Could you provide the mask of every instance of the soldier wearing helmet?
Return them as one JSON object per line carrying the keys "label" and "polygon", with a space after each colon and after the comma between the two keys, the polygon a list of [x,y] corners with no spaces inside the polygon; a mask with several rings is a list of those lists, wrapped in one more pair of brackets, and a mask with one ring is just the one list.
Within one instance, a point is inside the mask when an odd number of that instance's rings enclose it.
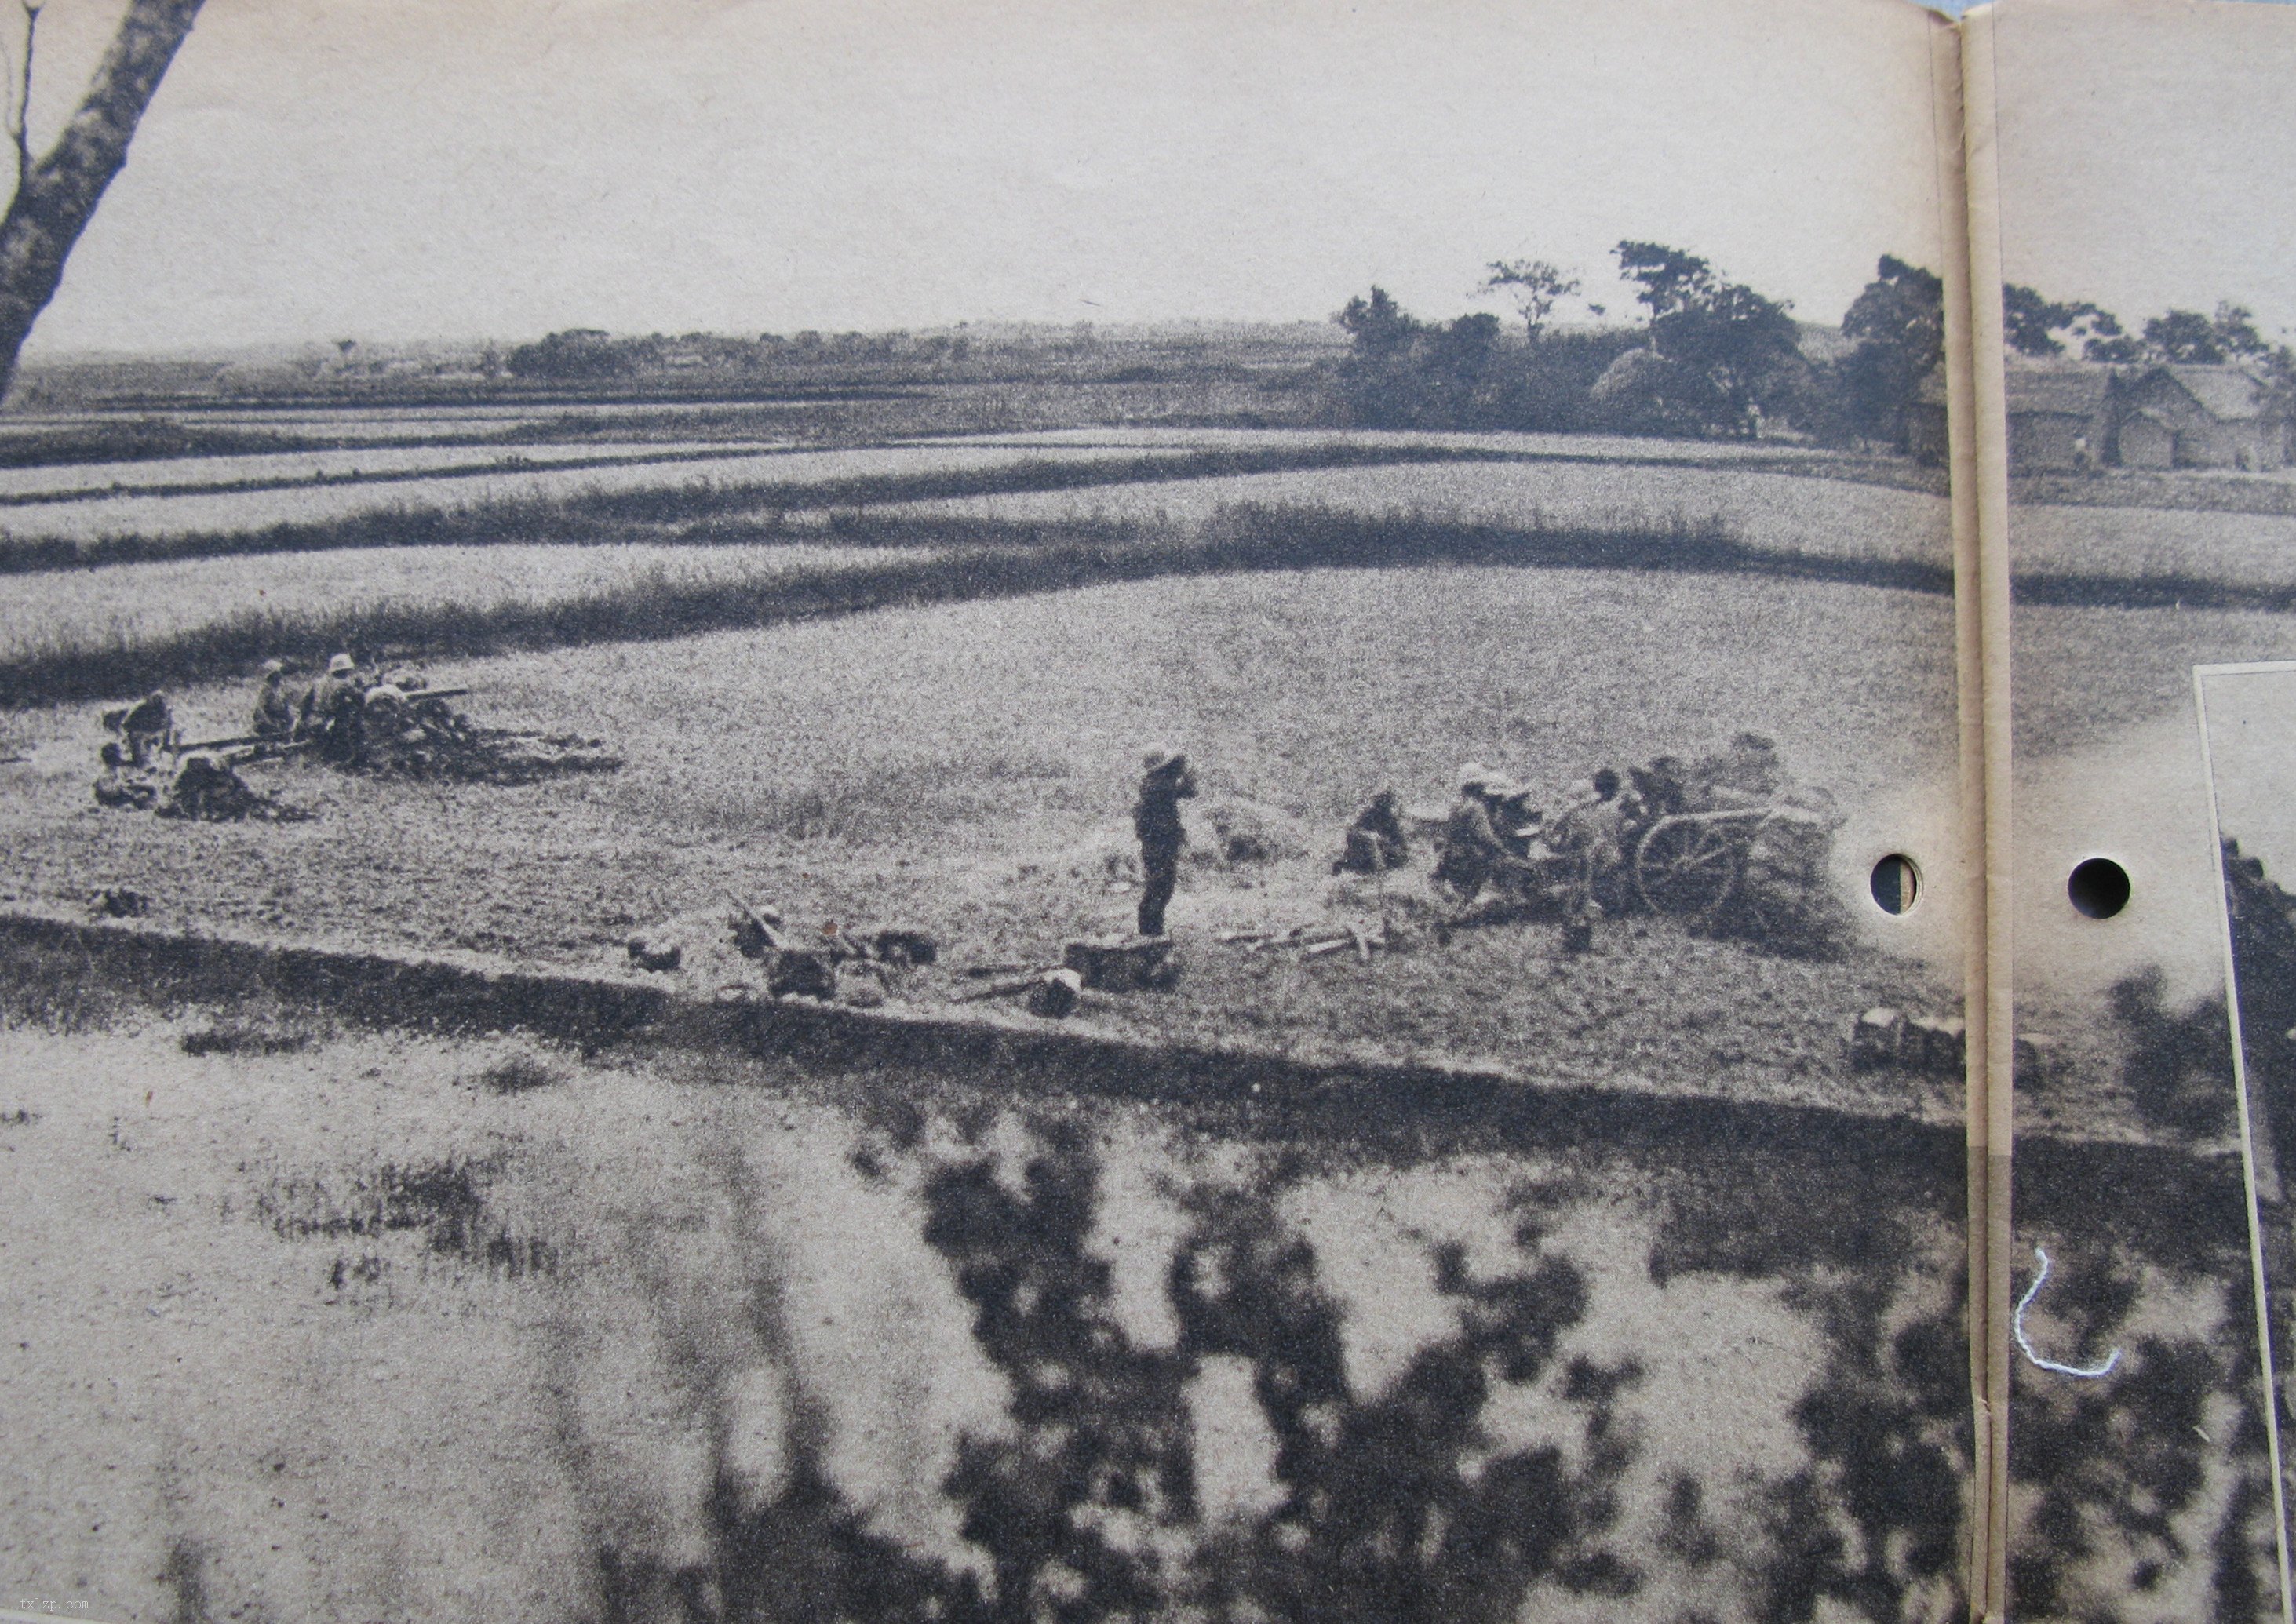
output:
{"label": "soldier wearing helmet", "polygon": [[287,667],[282,660],[266,660],[261,668],[262,681],[254,704],[250,731],[256,739],[283,742],[292,735],[296,722],[296,709],[286,689]]}
{"label": "soldier wearing helmet", "polygon": [[1502,782],[1498,775],[1477,761],[1462,766],[1457,777],[1458,794],[1438,840],[1438,860],[1432,876],[1470,902],[1496,874],[1513,861],[1513,855],[1500,838],[1491,815],[1491,791]]}
{"label": "soldier wearing helmet", "polygon": [[349,652],[338,652],[330,660],[324,675],[305,695],[297,730],[299,736],[317,741],[324,757],[340,762],[356,762],[364,752],[364,693],[357,680],[357,665]]}
{"label": "soldier wearing helmet", "polygon": [[140,768],[149,766],[156,750],[172,746],[176,724],[166,694],[156,690],[119,715],[117,729],[129,765]]}

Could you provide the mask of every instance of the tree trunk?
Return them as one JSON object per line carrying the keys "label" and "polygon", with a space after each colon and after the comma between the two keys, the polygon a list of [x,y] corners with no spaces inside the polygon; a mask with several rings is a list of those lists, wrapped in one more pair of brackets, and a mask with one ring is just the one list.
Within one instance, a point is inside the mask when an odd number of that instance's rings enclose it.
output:
{"label": "tree trunk", "polygon": [[202,0],[133,0],[83,99],[53,147],[33,165],[0,223],[0,398],[12,383],[22,343],[60,284],[65,261],[110,183],[124,165],[137,124],[199,12]]}

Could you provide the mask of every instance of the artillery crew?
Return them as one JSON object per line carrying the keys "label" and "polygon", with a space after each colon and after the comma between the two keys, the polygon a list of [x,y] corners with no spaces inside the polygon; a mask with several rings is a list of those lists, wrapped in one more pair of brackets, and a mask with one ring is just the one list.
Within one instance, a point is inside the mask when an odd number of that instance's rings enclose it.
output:
{"label": "artillery crew", "polygon": [[316,740],[324,757],[340,762],[357,760],[364,746],[364,694],[357,678],[356,662],[348,652],[339,652],[331,659],[325,674],[304,696],[296,731],[299,737]]}
{"label": "artillery crew", "polygon": [[161,817],[206,821],[234,821],[267,805],[216,752],[197,750],[184,758],[156,813]]}
{"label": "artillery crew", "polygon": [[139,768],[150,766],[154,753],[173,742],[175,725],[170,705],[164,693],[155,690],[135,705],[107,713],[103,720],[117,734],[127,765]]}
{"label": "artillery crew", "polygon": [[159,787],[148,771],[132,766],[119,743],[108,742],[101,747],[100,757],[102,770],[94,784],[94,796],[100,807],[135,810],[149,810],[158,800]]}
{"label": "artillery crew", "polygon": [[252,711],[250,732],[255,739],[269,742],[285,742],[292,736],[296,723],[296,708],[286,688],[287,667],[282,660],[273,659],[264,661],[261,684]]}
{"label": "artillery crew", "polygon": [[1472,902],[1487,884],[1514,868],[1520,861],[1500,835],[1492,814],[1495,800],[1512,788],[1481,763],[1464,764],[1458,775],[1458,796],[1447,816],[1438,841],[1438,858],[1432,877],[1458,894],[1463,901]]}
{"label": "artillery crew", "polygon": [[1165,912],[1177,889],[1179,858],[1186,839],[1178,801],[1196,796],[1198,788],[1184,753],[1160,749],[1146,752],[1133,820],[1140,847],[1144,884],[1136,917],[1138,934],[1153,938],[1166,934]]}
{"label": "artillery crew", "polygon": [[1623,791],[1620,774],[1607,767],[1596,772],[1591,782],[1592,799],[1579,800],[1558,816],[1552,831],[1552,844],[1557,852],[1574,858],[1573,893],[1578,914],[1587,916],[1615,910],[1618,899],[1613,883],[1625,865],[1630,823],[1638,821],[1639,807],[1631,791]]}
{"label": "artillery crew", "polygon": [[1404,867],[1409,860],[1409,841],[1394,790],[1383,788],[1359,814],[1344,836],[1341,855],[1333,862],[1333,872],[1376,874]]}

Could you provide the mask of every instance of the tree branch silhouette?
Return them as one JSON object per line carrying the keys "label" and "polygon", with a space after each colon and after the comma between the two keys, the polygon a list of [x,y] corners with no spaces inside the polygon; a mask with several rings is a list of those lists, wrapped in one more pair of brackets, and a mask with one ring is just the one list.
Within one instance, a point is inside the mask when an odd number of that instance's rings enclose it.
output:
{"label": "tree branch silhouette", "polygon": [[83,97],[50,150],[34,160],[27,131],[34,32],[38,7],[27,3],[27,45],[12,128],[19,160],[19,185],[0,225],[0,396],[12,381],[22,344],[60,285],[65,262],[111,181],[124,165],[137,126],[200,12],[202,0],[132,0]]}

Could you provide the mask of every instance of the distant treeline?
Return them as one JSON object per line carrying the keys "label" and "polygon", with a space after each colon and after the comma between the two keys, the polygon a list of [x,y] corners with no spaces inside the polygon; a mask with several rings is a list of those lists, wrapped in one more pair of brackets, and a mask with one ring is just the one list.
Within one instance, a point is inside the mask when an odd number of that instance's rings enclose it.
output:
{"label": "distant treeline", "polygon": [[[1353,299],[1334,317],[1354,342],[1337,371],[1339,405],[1347,421],[1365,426],[1610,432],[1733,438],[1784,432],[1828,445],[1906,450],[1925,382],[1939,370],[1944,353],[1943,282],[1933,272],[1886,254],[1835,330],[1796,322],[1787,303],[1732,281],[1703,258],[1662,244],[1625,241],[1612,250],[1622,280],[1636,290],[1639,323],[1557,330],[1552,312],[1580,287],[1578,277],[1543,261],[1494,262],[1483,288],[1512,297],[1523,316],[1521,332],[1511,332],[1489,313],[1431,323],[1413,316],[1380,287]],[[2296,354],[2267,340],[2244,306],[2220,302],[2213,315],[2172,309],[2130,333],[2114,316],[2088,301],[2056,301],[2027,286],[2005,289],[2005,341],[2020,356],[2115,365],[2243,365],[2266,377],[2284,397],[2296,397]]]}
{"label": "distant treeline", "polygon": [[1558,301],[1578,291],[1578,280],[1544,262],[1495,262],[1485,288],[1513,295],[1522,313],[1522,331],[1512,334],[1489,313],[1431,324],[1411,316],[1381,288],[1352,300],[1335,318],[1354,340],[1351,354],[1338,368],[1339,398],[1348,420],[1366,426],[1534,431],[1747,438],[1784,431],[1824,443],[1905,447],[1920,384],[1943,357],[1943,283],[1933,273],[1886,255],[1843,321],[1839,338],[1795,321],[1787,304],[1730,280],[1705,259],[1663,244],[1622,241],[1613,251],[1621,278],[1635,289],[1642,319],[1636,324],[1557,330],[1550,321]]}

